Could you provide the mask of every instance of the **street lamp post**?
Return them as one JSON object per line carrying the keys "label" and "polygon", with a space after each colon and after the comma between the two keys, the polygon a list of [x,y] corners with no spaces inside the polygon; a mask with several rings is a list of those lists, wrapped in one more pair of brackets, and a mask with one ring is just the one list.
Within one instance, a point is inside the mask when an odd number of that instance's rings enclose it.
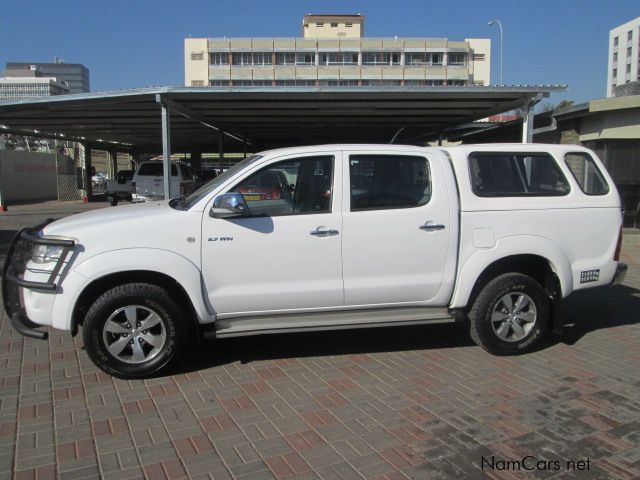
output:
{"label": "street lamp post", "polygon": [[495,19],[488,22],[489,27],[490,26],[496,24],[498,25],[500,33],[500,84],[504,86],[503,79],[503,29],[501,21],[499,19]]}

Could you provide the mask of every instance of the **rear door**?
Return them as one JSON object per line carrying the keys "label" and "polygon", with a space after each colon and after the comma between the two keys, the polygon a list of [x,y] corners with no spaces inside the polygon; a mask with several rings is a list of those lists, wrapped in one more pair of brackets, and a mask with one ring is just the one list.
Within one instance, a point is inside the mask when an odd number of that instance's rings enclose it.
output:
{"label": "rear door", "polygon": [[443,273],[446,263],[456,259],[450,245],[450,203],[442,165],[438,159],[431,159],[421,152],[375,151],[343,152],[345,160],[343,173],[346,177],[343,206],[343,272],[346,306],[406,304],[427,305],[433,302],[443,282]]}

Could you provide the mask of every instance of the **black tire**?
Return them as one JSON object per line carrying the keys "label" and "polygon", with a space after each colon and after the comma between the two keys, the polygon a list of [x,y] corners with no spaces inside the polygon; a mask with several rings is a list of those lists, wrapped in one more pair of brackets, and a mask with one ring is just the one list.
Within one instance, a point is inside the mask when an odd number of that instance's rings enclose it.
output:
{"label": "black tire", "polygon": [[[143,283],[131,283],[115,287],[102,294],[90,307],[85,317],[83,332],[85,348],[90,358],[96,366],[105,372],[118,378],[129,379],[143,378],[158,375],[170,368],[183,352],[186,346],[189,329],[181,309],[170,297],[167,291],[160,286]],[[133,331],[125,333],[110,333],[106,325],[109,320],[111,326],[117,324],[119,329],[129,326],[127,313],[131,313],[134,318],[140,318],[142,325],[149,317],[144,316],[148,311],[157,315],[153,319],[158,323],[148,330]],[[135,359],[133,346],[125,345],[119,355],[110,352],[109,345],[113,348],[116,343],[125,344],[130,335],[129,344],[135,338],[141,342],[137,351],[149,352],[141,358]],[[146,341],[142,338],[152,338],[159,344],[157,347]],[[156,329],[157,334],[151,334],[151,329]]]}
{"label": "black tire", "polygon": [[112,197],[110,201],[111,206],[117,206],[119,201],[117,197]]}
{"label": "black tire", "polygon": [[[526,353],[536,349],[541,345],[547,336],[550,319],[550,301],[540,284],[531,277],[517,273],[506,273],[498,276],[485,285],[476,298],[468,314],[470,325],[470,335],[474,342],[490,353],[497,355],[512,355]],[[516,304],[522,298],[520,303],[525,305],[519,312]],[[508,306],[509,301],[514,308],[510,310]]]}

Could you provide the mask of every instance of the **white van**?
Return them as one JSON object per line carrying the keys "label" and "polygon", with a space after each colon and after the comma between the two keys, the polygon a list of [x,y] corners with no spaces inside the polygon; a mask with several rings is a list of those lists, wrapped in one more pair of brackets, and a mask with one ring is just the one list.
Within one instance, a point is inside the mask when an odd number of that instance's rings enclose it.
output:
{"label": "white van", "polygon": [[[142,202],[150,200],[160,200],[164,198],[163,165],[161,161],[152,160],[140,162],[133,177],[132,188],[132,202]],[[188,195],[195,190],[195,179],[191,168],[185,165],[172,162],[171,167],[171,193],[172,198]]]}

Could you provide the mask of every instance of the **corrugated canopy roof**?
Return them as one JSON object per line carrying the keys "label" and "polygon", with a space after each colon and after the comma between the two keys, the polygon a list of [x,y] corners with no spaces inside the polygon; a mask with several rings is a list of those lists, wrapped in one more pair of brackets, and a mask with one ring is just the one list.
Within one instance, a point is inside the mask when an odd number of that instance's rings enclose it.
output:
{"label": "corrugated canopy roof", "polygon": [[504,87],[275,87],[260,88],[168,87],[69,95],[0,103],[0,131],[76,140],[92,144],[97,148],[117,141],[121,146],[145,152],[162,151],[161,109],[158,100],[168,103],[171,110],[171,142],[173,151],[217,151],[218,127],[231,135],[225,141],[225,151],[242,151],[242,138],[251,142],[249,152],[284,146],[326,143],[389,143],[397,133],[395,143],[421,143],[445,128],[521,107],[527,102],[565,90],[567,86],[514,86]]}

